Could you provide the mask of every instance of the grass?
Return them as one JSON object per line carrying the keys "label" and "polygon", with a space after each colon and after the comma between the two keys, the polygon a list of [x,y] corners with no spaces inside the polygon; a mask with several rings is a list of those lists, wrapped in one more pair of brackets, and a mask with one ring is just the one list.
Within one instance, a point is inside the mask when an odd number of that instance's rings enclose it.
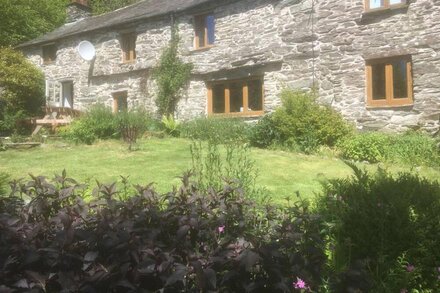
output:
{"label": "grass", "polygon": [[[140,141],[136,151],[128,151],[126,145],[118,141],[103,141],[91,146],[83,145],[70,145],[60,142],[49,143],[39,148],[27,150],[9,150],[5,152],[0,152],[0,173],[5,172],[15,179],[26,177],[27,174],[51,176],[65,169],[69,176],[82,182],[86,181],[92,182],[96,179],[104,183],[112,182],[121,179],[119,175],[128,176],[131,184],[146,184],[154,181],[157,191],[164,192],[171,190],[173,185],[177,185],[181,182],[178,177],[191,167],[191,158],[189,148],[190,142],[183,139],[166,138],[168,139],[153,139]],[[295,198],[298,191],[303,197],[312,197],[321,190],[320,182],[325,179],[345,177],[351,174],[351,169],[340,160],[330,155],[326,156],[309,156],[301,154],[280,151],[253,149],[252,154],[259,172],[259,184],[267,189],[276,202],[284,203],[286,197]],[[426,167],[419,167],[414,171],[430,179],[440,179],[440,170]],[[392,172],[410,170],[407,166],[383,166]],[[371,170],[375,170],[378,165],[362,165]]]}

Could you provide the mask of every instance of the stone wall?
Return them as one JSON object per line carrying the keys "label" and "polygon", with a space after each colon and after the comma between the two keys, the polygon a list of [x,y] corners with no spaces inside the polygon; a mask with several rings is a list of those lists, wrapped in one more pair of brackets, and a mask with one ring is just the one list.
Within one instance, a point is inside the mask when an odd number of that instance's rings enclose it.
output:
{"label": "stone wall", "polygon": [[[157,63],[164,47],[169,43],[172,20],[178,25],[181,41],[180,52],[183,60],[194,64],[193,76],[180,101],[176,114],[179,119],[190,119],[207,113],[207,93],[206,82],[255,76],[264,76],[264,110],[270,112],[280,105],[279,94],[283,87],[308,89],[314,86],[319,89],[321,102],[332,106],[362,129],[388,129],[401,130],[420,127],[430,130],[438,129],[440,88],[440,63],[439,46],[436,37],[440,29],[440,3],[436,0],[414,0],[407,8],[374,14],[364,14],[363,0],[336,1],[332,0],[225,0],[212,2],[174,15],[173,19],[168,15],[104,31],[64,39],[59,42],[57,59],[54,64],[42,65],[40,48],[27,48],[25,52],[33,62],[41,66],[48,80],[73,80],[75,95],[74,107],[85,110],[88,105],[99,102],[111,105],[113,100],[112,93],[127,90],[130,107],[143,106],[152,111],[156,111],[155,100],[156,87],[151,77],[151,70]],[[385,109],[368,109],[365,102],[365,60],[379,56],[388,56],[407,54],[412,55],[414,76],[414,103],[413,107]],[[195,50],[193,42],[194,32],[192,16],[210,11],[215,14],[215,44],[211,49]],[[137,58],[134,63],[126,64],[122,62],[120,34],[135,30],[137,37],[136,50]],[[81,40],[89,40],[95,45],[97,52],[95,61],[89,62],[81,60],[75,49]]]}
{"label": "stone wall", "polygon": [[[322,0],[317,2],[316,12],[317,20],[315,30],[319,37],[319,50],[318,67],[320,95],[323,103],[330,104],[363,129],[382,129],[405,130],[411,128],[423,128],[433,132],[439,126],[440,112],[440,45],[438,38],[440,31],[440,0],[421,0],[409,1],[409,5],[400,9],[370,13],[365,13],[363,0],[350,0],[344,1]],[[382,109],[367,108],[366,101],[365,61],[369,59],[394,56],[411,54],[413,67],[414,105],[409,107]]]}

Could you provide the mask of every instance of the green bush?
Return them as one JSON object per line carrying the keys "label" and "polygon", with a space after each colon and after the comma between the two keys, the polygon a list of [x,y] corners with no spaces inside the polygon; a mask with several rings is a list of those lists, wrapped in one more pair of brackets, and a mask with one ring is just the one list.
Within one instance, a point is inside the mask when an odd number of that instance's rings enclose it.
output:
{"label": "green bush", "polygon": [[343,119],[341,115],[329,107],[321,106],[316,103],[314,94],[300,91],[284,90],[281,94],[282,106],[275,111],[273,115],[273,123],[279,136],[280,143],[297,147],[301,150],[308,153],[316,150],[320,145],[333,146],[340,140],[348,135],[352,132],[352,127]]}
{"label": "green bush", "polygon": [[425,165],[438,166],[440,163],[440,152],[437,146],[435,139],[424,133],[411,131],[403,134],[389,134],[378,132],[366,132],[357,134],[342,141],[337,145],[343,158],[356,161],[367,161],[372,163],[381,162],[390,162],[414,165]]}
{"label": "green bush", "polygon": [[176,121],[172,115],[167,115],[169,116],[163,115],[161,122],[162,126],[167,134],[174,137],[178,137],[180,134],[180,124],[177,120]]}
{"label": "green bush", "polygon": [[23,132],[23,128],[17,128],[18,122],[23,119],[33,115],[39,114],[44,103],[44,77],[41,71],[39,70],[20,53],[10,48],[0,48],[0,136],[10,135],[14,132]]}
{"label": "green bush", "polygon": [[[400,292],[403,288],[415,293],[411,289],[427,289],[434,290],[424,292],[439,292],[440,288],[438,281],[440,258],[439,238],[440,234],[440,185],[438,181],[431,182],[416,175],[405,173],[394,176],[380,169],[376,174],[372,175],[351,165],[355,172],[355,176],[345,179],[330,180],[324,187],[324,195],[318,199],[318,209],[328,226],[329,247],[331,247],[331,265],[337,273],[343,273],[352,270],[361,262],[372,280],[373,292]],[[340,279],[348,282],[347,277]],[[407,266],[402,271],[402,265]],[[421,276],[416,278],[415,274]]]}
{"label": "green bush", "polygon": [[59,134],[65,139],[73,142],[77,144],[83,143],[86,144],[91,145],[97,138],[92,128],[89,124],[87,119],[83,118],[82,120],[81,118],[76,120],[71,124],[67,127],[60,129]]}
{"label": "green bush", "polygon": [[99,139],[106,139],[116,137],[119,135],[114,113],[113,114],[112,110],[104,105],[100,104],[101,105],[93,105],[90,109],[82,119],[86,120],[92,130],[93,134]]}
{"label": "green bush", "polygon": [[116,123],[118,130],[122,137],[124,141],[129,144],[129,148],[131,151],[132,146],[143,133],[147,130],[149,122],[151,119],[149,115],[144,110],[138,109],[134,109],[136,110],[119,112],[116,116]]}
{"label": "green bush", "polygon": [[275,122],[272,114],[267,114],[262,118],[254,125],[250,128],[249,135],[249,140],[251,145],[257,147],[263,148],[267,148],[274,144],[276,144],[279,140],[279,133],[277,130]]}
{"label": "green bush", "polygon": [[202,140],[220,143],[237,142],[248,142],[249,125],[241,119],[235,118],[225,118],[209,117],[207,118],[199,118],[182,124],[181,129],[181,136],[186,138]]}
{"label": "green bush", "polygon": [[342,141],[338,145],[341,152],[341,156],[346,159],[357,161],[365,161],[373,163],[384,161],[388,152],[388,148],[390,144],[389,136],[383,133],[379,132],[365,132],[367,133],[362,133],[349,137]]}

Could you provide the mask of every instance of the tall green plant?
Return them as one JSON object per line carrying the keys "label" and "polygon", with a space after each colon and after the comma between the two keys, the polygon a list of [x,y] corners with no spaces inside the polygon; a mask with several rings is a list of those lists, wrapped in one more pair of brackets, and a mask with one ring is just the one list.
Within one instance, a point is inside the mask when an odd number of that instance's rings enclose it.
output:
{"label": "tall green plant", "polygon": [[179,100],[182,88],[188,83],[193,65],[184,63],[178,56],[178,48],[180,39],[178,33],[177,28],[173,28],[171,34],[171,39],[168,46],[164,50],[160,58],[158,67],[153,71],[153,76],[157,83],[158,89],[156,104],[160,115],[174,115],[175,109]]}

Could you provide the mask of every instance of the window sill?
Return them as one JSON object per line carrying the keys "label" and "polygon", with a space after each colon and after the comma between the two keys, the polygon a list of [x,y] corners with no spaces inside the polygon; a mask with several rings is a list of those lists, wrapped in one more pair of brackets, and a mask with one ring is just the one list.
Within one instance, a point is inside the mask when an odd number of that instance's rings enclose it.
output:
{"label": "window sill", "polygon": [[246,112],[224,113],[209,113],[208,116],[213,117],[222,117],[226,118],[239,117],[250,118],[255,117],[259,117],[264,115],[264,111],[254,111],[250,112]]}
{"label": "window sill", "polygon": [[366,108],[368,110],[379,110],[384,109],[382,110],[397,109],[406,109],[411,108],[415,105],[414,104],[411,100],[411,102],[406,102],[399,104],[375,104],[377,105],[371,104],[367,105]]}
{"label": "window sill", "polygon": [[381,14],[398,10],[401,10],[406,9],[410,6],[406,3],[402,3],[404,4],[396,4],[389,7],[385,7],[377,8],[366,10],[362,13],[363,16],[367,16]]}
{"label": "window sill", "polygon": [[52,65],[56,64],[56,61],[46,61],[42,63],[42,65],[47,66],[48,65]]}
{"label": "window sill", "polygon": [[136,60],[132,60],[130,61],[124,61],[120,64],[124,65],[128,65],[126,64],[130,65],[131,64],[135,64],[136,62]]}
{"label": "window sill", "polygon": [[200,52],[207,51],[214,47],[214,45],[208,45],[210,46],[195,48],[192,50],[190,51],[193,52]]}

